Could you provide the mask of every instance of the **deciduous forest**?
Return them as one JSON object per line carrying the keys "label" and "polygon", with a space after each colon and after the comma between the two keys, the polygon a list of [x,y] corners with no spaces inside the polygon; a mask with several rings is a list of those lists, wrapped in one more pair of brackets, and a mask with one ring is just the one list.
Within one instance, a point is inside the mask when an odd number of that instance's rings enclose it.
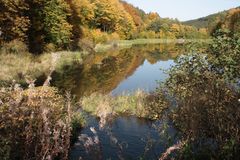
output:
{"label": "deciduous forest", "polygon": [[115,40],[124,39],[151,38],[167,38],[171,39],[186,38],[206,38],[208,34],[206,28],[199,28],[184,25],[176,19],[161,18],[157,13],[146,13],[142,10],[137,8],[126,2],[117,0],[75,0],[71,1],[65,0],[35,0],[31,1],[25,0],[23,1],[8,0],[4,1],[1,1],[1,10],[2,14],[0,18],[1,22],[1,30],[2,34],[1,39],[1,43],[17,40],[25,43],[33,54],[51,50],[52,51],[66,49],[80,49],[82,44],[87,43],[87,45],[102,43]]}

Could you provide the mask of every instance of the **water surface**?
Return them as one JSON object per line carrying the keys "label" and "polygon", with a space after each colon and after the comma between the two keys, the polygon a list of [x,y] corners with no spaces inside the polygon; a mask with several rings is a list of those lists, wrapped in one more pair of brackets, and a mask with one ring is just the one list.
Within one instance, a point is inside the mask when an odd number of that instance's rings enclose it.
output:
{"label": "water surface", "polygon": [[94,134],[90,131],[90,126],[94,126],[97,132],[97,136],[99,137],[100,143],[94,147],[90,147],[88,152],[86,151],[86,147],[84,147],[84,142],[79,140],[73,147],[70,153],[70,160],[77,160],[82,159],[86,160],[117,159],[125,159],[129,160],[134,159],[146,159],[151,160],[158,159],[162,153],[166,150],[168,139],[169,136],[173,137],[176,131],[171,127],[166,130],[164,135],[159,131],[163,125],[161,121],[156,121],[154,122],[143,119],[132,117],[119,117],[115,119],[114,118],[113,122],[108,124],[103,130],[99,130],[99,124],[97,119],[92,118],[88,120],[88,127],[84,128],[79,135],[80,138],[85,135],[90,138],[94,138]]}
{"label": "water surface", "polygon": [[97,92],[106,94],[111,93],[114,95],[135,91],[135,90],[139,89],[147,91],[152,91],[158,86],[157,81],[164,81],[167,77],[167,76],[162,69],[166,70],[167,69],[174,65],[174,59],[179,55],[184,52],[184,48],[182,45],[166,44],[159,44],[157,45],[149,45],[135,46],[131,48],[127,49],[106,52],[104,53],[98,53],[91,55],[85,59],[83,64],[79,65],[63,66],[61,70],[57,70],[53,75],[53,79],[52,84],[60,88],[67,89],[71,90],[73,94],[80,98],[82,96],[91,94]]}
{"label": "water surface", "polygon": [[[164,81],[168,76],[164,71],[174,65],[174,61],[176,57],[184,52],[184,47],[182,46],[171,44],[161,44],[159,45],[152,45],[136,46],[129,49],[120,50],[103,53],[98,53],[87,58],[82,66],[78,68],[74,68],[67,73],[70,77],[65,79],[71,80],[73,86],[68,82],[66,87],[71,88],[73,93],[80,97],[86,95],[96,92],[115,95],[130,93],[138,89],[144,90],[148,92],[153,91],[158,85],[157,81]],[[99,120],[92,117],[87,120],[88,124],[79,134],[79,139],[72,149],[70,155],[70,159],[74,160],[83,159],[89,160],[100,159],[158,159],[161,154],[165,151],[169,143],[175,143],[168,141],[169,136],[175,141],[174,135],[176,132],[172,126],[167,120],[163,124],[163,120],[155,121],[151,121],[134,117],[124,117],[118,117],[111,122],[110,121],[103,130],[99,127]],[[86,149],[87,138],[93,140],[96,135],[90,130],[90,126],[96,129],[99,140],[99,144],[92,148]],[[163,132],[165,126],[171,126]],[[112,142],[113,139],[117,140],[117,143]],[[78,76],[76,76],[76,70],[79,72]],[[85,141],[82,141],[82,137],[85,137]],[[71,78],[71,72],[73,72],[73,76]]]}
{"label": "water surface", "polygon": [[135,90],[140,89],[148,92],[152,91],[157,88],[158,84],[157,82],[162,82],[169,76],[164,72],[172,66],[174,65],[174,60],[161,61],[155,62],[157,63],[152,64],[147,60],[145,60],[143,64],[138,67],[135,71],[134,74],[128,77],[120,83],[118,85],[111,93],[114,95],[127,93],[137,91]]}

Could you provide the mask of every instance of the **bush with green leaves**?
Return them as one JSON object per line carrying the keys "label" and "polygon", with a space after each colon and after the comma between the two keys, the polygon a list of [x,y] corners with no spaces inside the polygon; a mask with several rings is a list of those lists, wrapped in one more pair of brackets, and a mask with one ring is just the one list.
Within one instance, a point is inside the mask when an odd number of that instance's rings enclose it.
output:
{"label": "bush with green leaves", "polygon": [[70,9],[68,4],[63,0],[49,0],[51,1],[47,1],[43,4],[45,5],[43,12],[44,16],[44,30],[46,34],[46,41],[50,43],[52,43],[61,48],[62,47],[66,47],[66,45],[70,43],[72,34],[72,25],[69,24],[67,20],[68,16],[68,13]]}
{"label": "bush with green leaves", "polygon": [[[226,80],[210,70],[208,59],[206,55],[192,54],[190,55],[181,57],[177,62],[177,64],[170,72],[170,77],[165,84],[165,86],[170,94],[175,100],[178,106],[169,114],[175,125],[181,132],[183,140],[188,142],[187,145],[191,146],[191,157],[196,157],[207,156],[216,159],[227,158],[224,156],[229,156],[234,159],[240,148],[239,144],[240,142],[240,134],[239,130],[240,126],[239,122],[240,118],[239,98],[240,94],[235,87],[227,83]],[[182,152],[180,159],[186,159],[186,152]],[[234,142],[235,145],[229,146],[230,142]],[[210,152],[202,151],[210,148]],[[226,147],[228,147],[228,152],[226,155]]]}
{"label": "bush with green leaves", "polygon": [[184,142],[184,143],[177,155],[176,159],[239,159],[240,143],[240,122],[240,92],[238,84],[235,82],[239,81],[239,70],[240,64],[239,57],[239,37],[229,32],[222,32],[220,31],[210,46],[209,54],[202,54],[194,53],[187,55],[183,55],[176,60],[176,65],[169,70],[169,78],[162,84],[160,88],[165,90],[172,99],[175,105],[166,113],[173,122],[175,126],[180,132],[180,142]]}
{"label": "bush with green leaves", "polygon": [[240,34],[238,33],[234,33],[230,31],[225,29],[226,30],[219,30],[215,32],[213,42],[209,50],[212,56],[210,61],[213,65],[212,69],[216,72],[221,75],[225,78],[229,80],[235,80],[239,79],[240,75]]}

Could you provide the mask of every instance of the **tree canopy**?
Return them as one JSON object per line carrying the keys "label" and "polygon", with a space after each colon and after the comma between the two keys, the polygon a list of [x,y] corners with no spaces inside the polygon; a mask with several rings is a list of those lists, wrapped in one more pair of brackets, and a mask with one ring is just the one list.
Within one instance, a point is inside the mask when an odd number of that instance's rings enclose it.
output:
{"label": "tree canopy", "polygon": [[82,39],[86,39],[95,43],[104,42],[119,39],[152,38],[185,38],[202,37],[199,35],[205,35],[205,32],[199,32],[198,28],[183,25],[179,21],[166,18],[161,18],[157,12],[147,13],[124,1],[116,0],[21,0],[0,0],[0,7],[1,11],[0,20],[1,40],[0,44],[18,39],[28,45],[30,51],[34,53],[41,53],[41,52],[55,49],[79,49],[79,44]]}

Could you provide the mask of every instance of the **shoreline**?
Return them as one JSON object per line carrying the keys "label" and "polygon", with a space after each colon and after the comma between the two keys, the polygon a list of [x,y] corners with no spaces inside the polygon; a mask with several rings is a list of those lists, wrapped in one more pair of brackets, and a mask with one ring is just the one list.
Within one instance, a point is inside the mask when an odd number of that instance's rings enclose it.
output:
{"label": "shoreline", "polygon": [[194,43],[209,43],[213,40],[209,39],[136,39],[132,40],[118,40],[110,42],[103,44],[96,44],[95,48],[94,46],[94,51],[97,52],[103,52],[114,49],[121,49],[130,48],[134,45],[154,44],[168,44],[173,43],[177,44]]}

